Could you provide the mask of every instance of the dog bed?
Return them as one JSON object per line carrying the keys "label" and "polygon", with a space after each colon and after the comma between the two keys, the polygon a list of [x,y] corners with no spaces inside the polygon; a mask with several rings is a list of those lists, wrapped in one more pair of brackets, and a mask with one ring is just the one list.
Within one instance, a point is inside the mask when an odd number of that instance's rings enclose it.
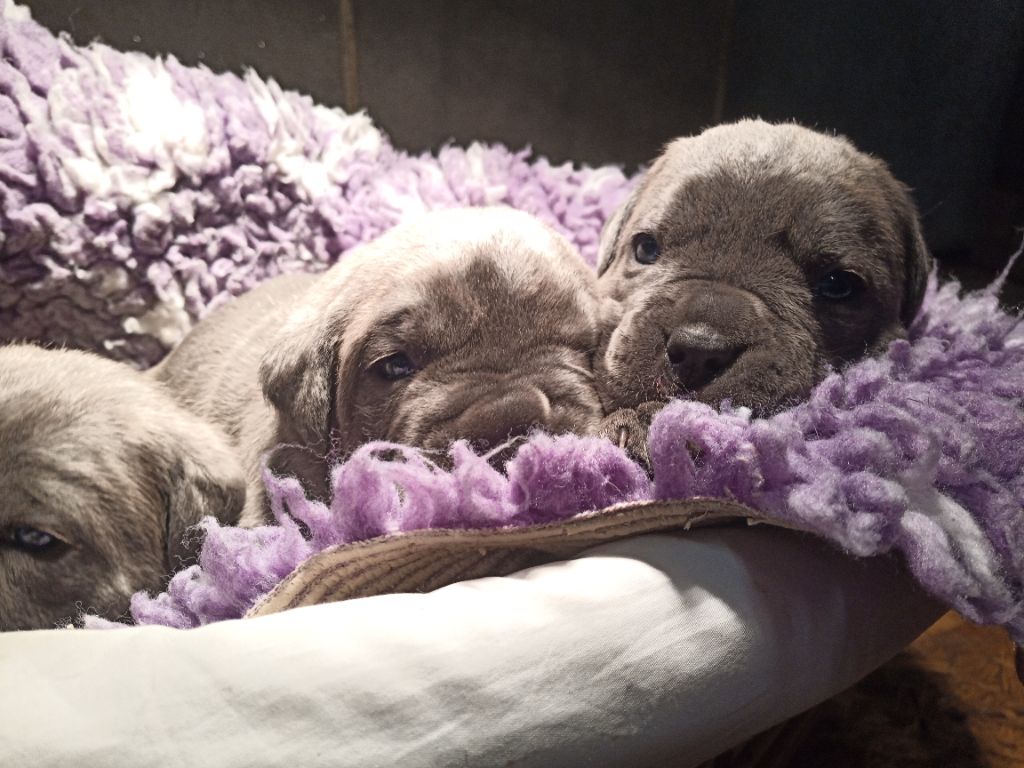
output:
{"label": "dog bed", "polygon": [[[394,594],[310,606],[242,621],[219,621],[186,632],[154,625],[99,632],[56,630],[0,634],[0,734],[4,748],[0,765],[126,767],[175,765],[220,768],[296,765],[363,768],[473,766],[692,767],[842,689],[885,660],[939,615],[891,560],[854,560],[813,538],[766,526],[707,528],[681,536],[641,536],[602,545],[579,559],[544,564],[506,577],[465,581],[425,594]],[[753,749],[720,766],[766,767]]]}
{"label": "dog bed", "polygon": [[[653,422],[650,440],[653,482],[615,446],[593,439],[537,435],[527,440],[502,476],[464,446],[456,448],[455,468],[446,473],[406,448],[404,463],[380,459],[381,445],[368,445],[335,470],[331,504],[310,502],[290,478],[266,477],[279,525],[246,531],[209,524],[199,566],[175,575],[165,595],[135,597],[135,621],[186,627],[381,591],[381,579],[354,579],[375,564],[396,576],[387,589],[424,589],[566,557],[610,539],[683,527],[704,520],[752,520],[809,532],[860,558],[898,553],[926,592],[975,621],[1003,624],[1017,643],[1024,641],[1022,599],[1024,330],[1018,317],[999,310],[995,286],[967,297],[934,279],[908,340],[825,380],[806,403],[765,421],[742,410],[674,402]],[[534,213],[560,230],[593,262],[600,228],[634,183],[618,169],[560,166],[497,146],[446,147],[436,155],[410,156],[392,147],[368,117],[327,109],[251,74],[242,79],[97,45],[81,49],[37,26],[24,8],[6,3],[0,28],[0,181],[3,221],[0,266],[0,336],[87,347],[144,367],[158,360],[204,313],[264,280],[285,272],[321,270],[407,215],[434,208],[502,203]],[[885,637],[867,657],[877,665],[909,638],[907,629],[871,623],[865,611],[857,639]],[[748,656],[788,634],[756,631],[721,640],[721,649]],[[828,650],[851,625],[825,610],[816,639]],[[720,749],[772,723],[721,724]],[[856,677],[814,670],[816,695],[827,695]],[[858,575],[886,566],[879,557],[837,579],[816,577],[854,593]],[[230,623],[227,634],[291,625],[285,616]],[[176,644],[139,629],[122,630],[139,641],[91,639],[88,643]],[[38,648],[71,653],[79,633],[43,640]],[[815,578],[807,572],[785,588],[813,591]],[[529,572],[528,581],[559,570],[556,562]],[[753,531],[728,529],[702,536],[757,536]],[[936,609],[918,595],[917,621]],[[347,615],[344,604],[304,616]],[[823,605],[791,591],[793,605]],[[783,621],[795,638],[808,624]],[[728,679],[730,662],[713,654]],[[883,603],[891,589],[868,592]],[[220,679],[224,696],[235,678]]]}

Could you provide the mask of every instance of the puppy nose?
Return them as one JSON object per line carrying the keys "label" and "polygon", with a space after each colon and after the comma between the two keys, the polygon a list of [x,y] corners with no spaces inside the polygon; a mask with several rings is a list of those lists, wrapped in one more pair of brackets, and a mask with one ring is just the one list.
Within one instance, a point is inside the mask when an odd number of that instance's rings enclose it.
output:
{"label": "puppy nose", "polygon": [[488,435],[478,436],[470,440],[470,444],[476,453],[487,456],[488,463],[497,470],[503,471],[506,464],[516,455],[522,442],[521,438],[526,438],[534,425],[517,425],[507,431],[495,431]]}
{"label": "puppy nose", "polygon": [[716,331],[704,325],[688,325],[676,329],[671,335],[667,344],[667,357],[680,386],[688,391],[697,391],[716,379],[732,365],[742,352],[745,347],[730,343]]}
{"label": "puppy nose", "polygon": [[456,422],[454,439],[466,439],[478,453],[490,453],[493,464],[502,466],[518,450],[519,442],[515,438],[527,436],[533,429],[546,427],[550,418],[550,404],[544,394],[537,389],[509,393],[493,400],[486,398],[471,405]]}
{"label": "puppy nose", "polygon": [[476,430],[474,434],[468,437],[471,446],[479,453],[486,453],[504,444],[514,440],[518,437],[526,436],[536,424],[530,423],[518,423],[507,427],[502,424],[498,424]]}

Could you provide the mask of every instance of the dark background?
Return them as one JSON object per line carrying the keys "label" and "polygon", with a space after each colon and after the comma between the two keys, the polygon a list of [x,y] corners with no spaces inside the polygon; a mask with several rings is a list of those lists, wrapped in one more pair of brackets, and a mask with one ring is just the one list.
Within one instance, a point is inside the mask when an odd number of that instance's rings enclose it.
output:
{"label": "dark background", "polygon": [[[26,0],[35,18],[51,29],[67,31],[79,44],[98,38],[119,48],[176,56],[184,62],[237,71],[249,66],[326,104],[367,110],[400,147],[412,150],[434,149],[446,141],[494,140],[517,147],[529,144],[555,161],[622,164],[631,169],[653,158],[668,139],[725,120],[757,115],[843,132],[862,148],[888,160],[897,176],[914,188],[931,248],[945,267],[973,285],[991,277],[1018,246],[1024,214],[1024,0],[630,0],[431,0]],[[1005,297],[1015,304],[1024,294],[1024,264]]]}

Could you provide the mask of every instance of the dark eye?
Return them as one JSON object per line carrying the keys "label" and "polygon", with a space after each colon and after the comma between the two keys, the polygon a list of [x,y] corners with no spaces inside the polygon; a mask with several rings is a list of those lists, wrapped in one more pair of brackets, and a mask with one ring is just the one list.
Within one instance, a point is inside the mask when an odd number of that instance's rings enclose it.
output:
{"label": "dark eye", "polygon": [[390,381],[395,381],[409,377],[416,373],[417,368],[406,354],[402,353],[396,353],[380,360],[375,363],[373,367],[382,377]]}
{"label": "dark eye", "polygon": [[832,301],[840,301],[851,298],[859,293],[864,286],[863,280],[855,273],[843,270],[835,270],[827,274],[814,285],[812,290],[816,297]]}
{"label": "dark eye", "polygon": [[45,531],[28,526],[19,526],[10,531],[10,542],[16,548],[34,554],[50,553],[64,543],[61,539]]}
{"label": "dark eye", "polygon": [[633,243],[634,255],[637,262],[647,265],[655,263],[658,259],[660,255],[660,247],[655,237],[648,233],[640,233],[633,237]]}

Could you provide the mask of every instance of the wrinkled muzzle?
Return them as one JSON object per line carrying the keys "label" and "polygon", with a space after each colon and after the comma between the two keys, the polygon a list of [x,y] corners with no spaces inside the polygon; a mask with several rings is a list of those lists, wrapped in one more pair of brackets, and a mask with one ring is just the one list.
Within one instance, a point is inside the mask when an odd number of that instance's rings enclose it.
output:
{"label": "wrinkled muzzle", "polygon": [[781,318],[772,313],[756,295],[725,283],[708,280],[690,280],[679,285],[669,298],[626,312],[610,339],[602,360],[602,384],[608,410],[635,407],[641,403],[683,397],[717,405],[725,400],[766,413],[808,393],[820,368],[813,324],[797,318]]}
{"label": "wrinkled muzzle", "polygon": [[501,468],[517,451],[520,443],[533,432],[590,434],[595,430],[603,414],[593,381],[586,376],[573,372],[556,370],[547,374],[530,376],[470,375],[442,386],[441,396],[413,398],[403,404],[403,410],[419,410],[426,414],[410,433],[394,435],[398,441],[419,446],[435,454],[442,461],[452,443],[461,440],[467,441],[477,453],[487,456],[496,467]]}

